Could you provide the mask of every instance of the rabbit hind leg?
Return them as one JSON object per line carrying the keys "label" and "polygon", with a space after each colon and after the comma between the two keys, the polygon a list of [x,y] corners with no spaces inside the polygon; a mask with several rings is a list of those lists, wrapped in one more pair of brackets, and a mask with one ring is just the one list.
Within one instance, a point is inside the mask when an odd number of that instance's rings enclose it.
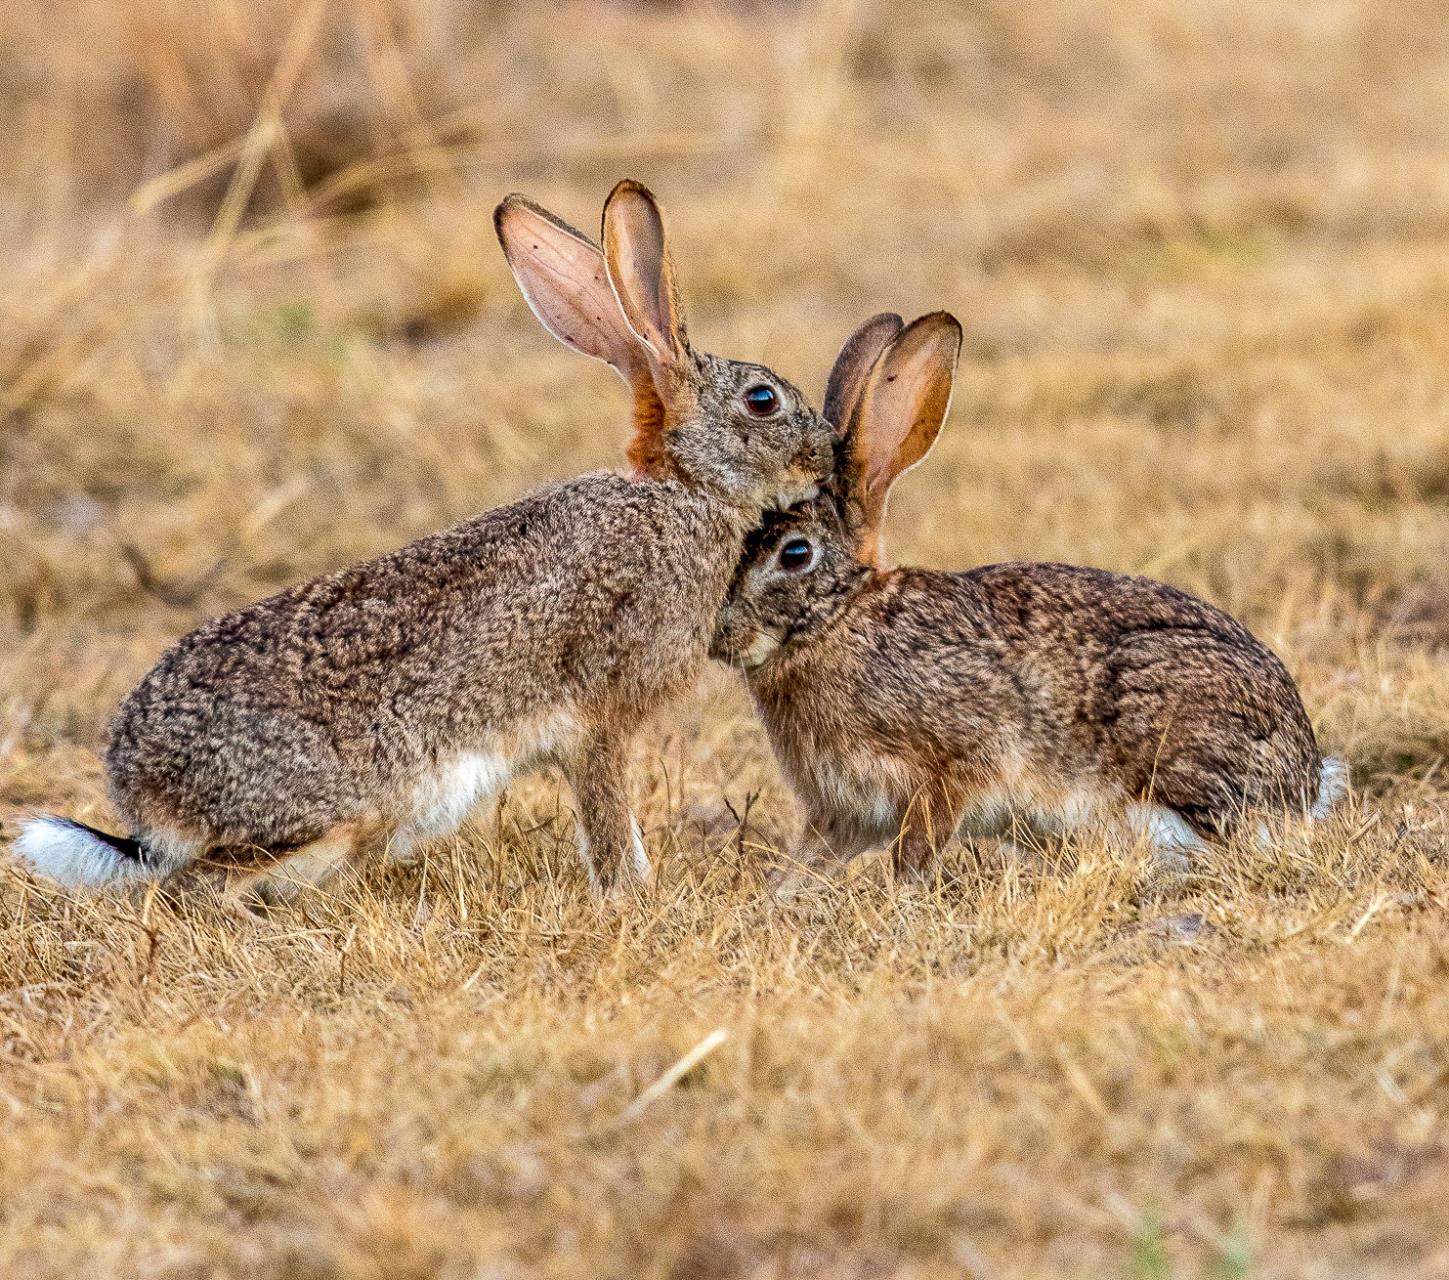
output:
{"label": "rabbit hind leg", "polygon": [[246,887],[246,895],[268,905],[281,905],[295,902],[307,895],[321,891],[341,873],[358,864],[370,846],[376,842],[377,830],[371,824],[352,822],[340,824],[318,838],[297,848]]}

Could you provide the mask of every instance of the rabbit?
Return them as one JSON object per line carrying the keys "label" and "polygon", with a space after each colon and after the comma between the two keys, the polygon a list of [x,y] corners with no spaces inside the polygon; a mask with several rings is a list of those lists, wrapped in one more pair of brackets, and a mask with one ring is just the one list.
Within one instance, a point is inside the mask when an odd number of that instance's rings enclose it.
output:
{"label": "rabbit", "polygon": [[631,741],[647,719],[696,680],[746,536],[763,511],[815,494],[834,462],[834,431],[794,386],[767,368],[699,353],[689,345],[660,206],[646,187],[625,180],[604,206],[602,247],[521,195],[508,196],[496,209],[495,226],[511,271],[538,320],[563,344],[612,365],[633,390],[632,473],[599,472],[556,483],[377,559],[303,584],[201,626],[174,644],[125,701],[114,722],[106,759],[110,797],[129,832],[122,837],[65,818],[39,817],[24,825],[14,849],[32,868],[73,887],[163,880],[173,889],[244,887],[271,868],[274,896],[289,898],[372,849],[402,851],[455,830],[472,809],[519,774],[550,761],[560,766],[575,793],[580,851],[596,892],[646,879],[650,865],[628,798],[626,764]]}
{"label": "rabbit", "polygon": [[1199,599],[1152,580],[1060,564],[1007,563],[957,573],[884,567],[881,529],[893,483],[928,455],[948,412],[962,335],[954,317],[936,312],[907,325],[888,313],[867,320],[845,344],[830,375],[822,412],[840,428],[838,467],[822,494],[789,511],[768,513],[750,538],[711,646],[714,656],[741,668],[784,774],[803,809],[803,830],[769,880],[781,897],[840,872],[850,859],[872,848],[891,846],[894,871],[906,880],[932,877],[938,849],[953,835],[1010,837],[1015,832],[1049,837],[1104,824],[1180,866],[1240,828],[1249,814],[1326,814],[1348,787],[1345,765],[1321,755],[1296,685],[1278,658],[1233,618]]}

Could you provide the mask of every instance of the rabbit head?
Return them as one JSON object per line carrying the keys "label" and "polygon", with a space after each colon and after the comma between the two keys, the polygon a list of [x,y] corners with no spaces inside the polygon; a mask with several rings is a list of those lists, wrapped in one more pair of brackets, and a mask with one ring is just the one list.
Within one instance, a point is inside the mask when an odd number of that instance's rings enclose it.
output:
{"label": "rabbit head", "polygon": [[814,493],[834,464],[834,438],[830,425],[790,383],[766,367],[696,352],[689,343],[662,213],[652,193],[628,179],[615,186],[603,209],[602,247],[543,208],[516,194],[506,198],[495,212],[495,227],[512,273],[536,317],[564,345],[610,364],[622,377],[633,395],[633,429],[627,455],[638,477],[685,482],[743,508],[780,508]]}
{"label": "rabbit head", "polygon": [[923,460],[933,446],[948,413],[962,338],[959,322],[942,311],[904,325],[898,316],[883,313],[865,322],[845,343],[829,377],[824,414],[839,427],[837,467],[820,495],[783,512],[770,512],[749,538],[729,596],[718,617],[712,656],[748,669],[758,666],[791,640],[828,623],[863,578],[882,567],[882,525],[894,481]]}

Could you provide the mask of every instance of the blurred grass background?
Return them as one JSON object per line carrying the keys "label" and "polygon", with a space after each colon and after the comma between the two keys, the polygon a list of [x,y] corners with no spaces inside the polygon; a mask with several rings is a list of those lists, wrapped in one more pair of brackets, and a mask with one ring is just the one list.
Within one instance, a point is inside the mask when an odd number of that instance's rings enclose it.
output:
{"label": "blurred grass background", "polygon": [[[493,204],[519,188],[589,231],[618,177],[641,177],[665,200],[693,335],[702,348],[765,361],[817,391],[841,338],[869,311],[953,309],[968,331],[953,422],[891,507],[894,557],[940,567],[1047,557],[1153,574],[1207,596],[1253,625],[1297,673],[1326,747],[1349,756],[1362,802],[1330,836],[1266,860],[1235,854],[1164,907],[1136,864],[1106,850],[1057,875],[990,869],[908,902],[861,875],[821,922],[763,913],[727,800],[761,840],[787,829],[791,811],[738,689],[718,671],[641,755],[639,784],[663,897],[637,916],[599,917],[583,896],[556,779],[530,781],[422,872],[391,869],[258,940],[135,904],[70,902],[7,866],[0,887],[0,1109],[6,1274],[329,1276],[622,1275],[1443,1275],[1449,1013],[1441,993],[1449,682],[1449,10],[1435,0],[1036,0],[520,4],[494,0],[11,1],[0,27],[0,838],[31,807],[107,820],[98,754],[113,706],[171,639],[205,617],[467,516],[549,478],[619,461],[625,396],[609,372],[552,344],[519,300],[491,233]],[[699,1082],[627,1128],[579,1141],[717,1024],[732,1035]]]}

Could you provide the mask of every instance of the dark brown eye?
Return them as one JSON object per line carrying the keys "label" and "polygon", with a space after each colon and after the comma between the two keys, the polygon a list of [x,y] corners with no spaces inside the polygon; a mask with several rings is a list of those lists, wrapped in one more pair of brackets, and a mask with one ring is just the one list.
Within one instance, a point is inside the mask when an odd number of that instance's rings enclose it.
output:
{"label": "dark brown eye", "polygon": [[779,400],[775,391],[766,384],[758,384],[746,390],[743,398],[750,412],[757,416],[764,417],[772,415],[779,407]]}
{"label": "dark brown eye", "polygon": [[791,573],[799,573],[809,568],[814,558],[814,550],[810,542],[804,538],[793,538],[784,543],[778,552],[777,561],[783,571]]}

